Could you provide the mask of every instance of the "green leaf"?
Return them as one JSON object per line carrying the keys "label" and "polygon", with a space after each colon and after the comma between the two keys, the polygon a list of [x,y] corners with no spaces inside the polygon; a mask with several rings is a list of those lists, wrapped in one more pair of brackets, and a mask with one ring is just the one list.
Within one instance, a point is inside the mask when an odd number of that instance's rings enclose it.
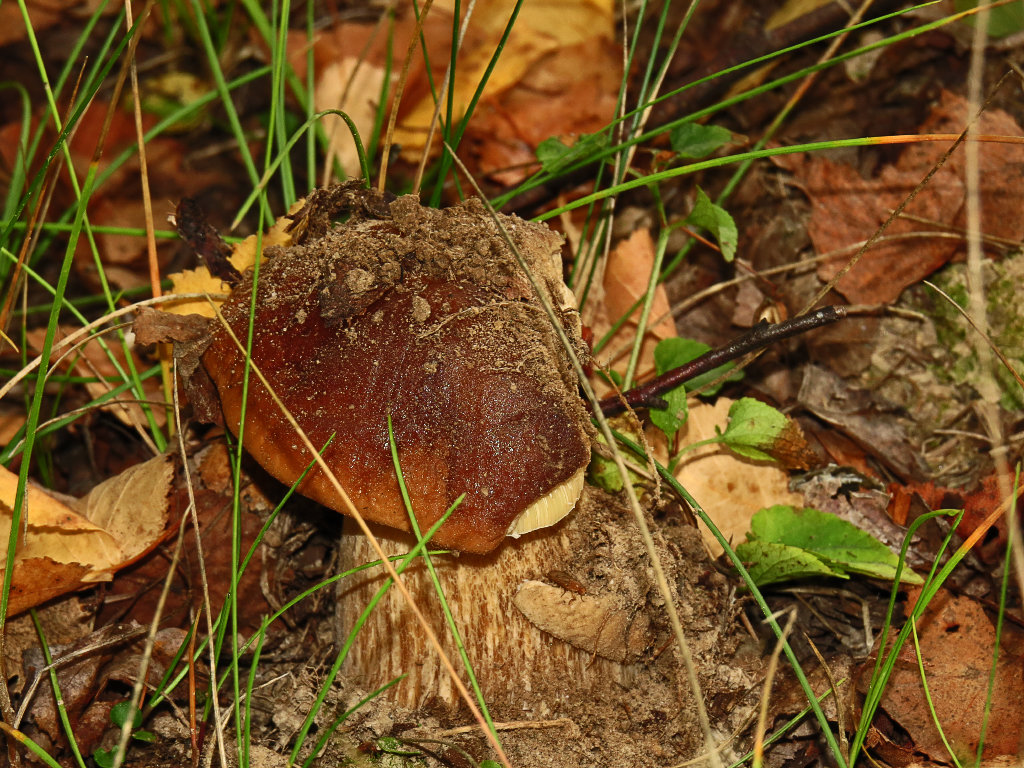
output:
{"label": "green leaf", "polygon": [[114,761],[114,750],[109,750],[98,748],[92,754],[93,759],[100,768],[112,768]]}
{"label": "green leaf", "polygon": [[812,554],[800,548],[768,541],[753,540],[741,543],[735,547],[738,556],[744,563],[753,581],[759,586],[780,582],[820,576],[843,578],[847,578],[842,572],[833,570]]}
{"label": "green leaf", "polygon": [[[673,337],[658,342],[654,355],[657,372],[660,375],[679,367],[701,356],[712,349],[707,345],[693,339]],[[717,379],[735,367],[735,362],[731,361],[706,373],[696,377],[683,384],[687,392],[693,391]],[[722,383],[701,392],[701,396],[712,396],[721,389]],[[743,371],[737,371],[725,381],[735,381],[743,378]]]}
{"label": "green leaf", "polygon": [[693,209],[685,221],[686,223],[706,230],[712,234],[718,243],[722,254],[726,261],[730,261],[734,258],[738,242],[738,232],[735,222],[729,213],[715,203],[698,187],[697,192],[697,200]]}
{"label": "green leaf", "polygon": [[729,416],[729,423],[722,435],[722,442],[739,455],[756,460],[773,460],[771,450],[783,436],[790,423],[787,417],[776,409],[753,398],[741,398],[730,407]]}
{"label": "green leaf", "polygon": [[[887,580],[894,579],[899,557],[873,536],[835,515],[810,508],[800,510],[784,505],[777,505],[760,511],[753,516],[748,539],[794,547],[814,556],[831,569],[844,573],[854,573]],[[921,577],[909,569],[904,568],[901,580],[908,583],[923,584]]]}
{"label": "green leaf", "polygon": [[688,410],[687,397],[685,385],[682,385],[661,395],[669,405],[667,409],[650,408],[650,417],[653,424],[665,433],[670,440],[685,423],[688,417]]}
{"label": "green leaf", "polygon": [[702,158],[708,155],[729,141],[732,137],[731,131],[722,127],[713,125],[703,125],[689,121],[676,127],[670,132],[670,141],[672,148],[680,157],[692,159]]}
{"label": "green leaf", "polygon": [[[587,479],[591,484],[611,493],[617,493],[624,488],[623,479],[614,461],[603,456],[596,449],[592,451],[591,460],[587,470]],[[631,482],[635,487],[642,480],[638,475],[627,468],[627,473]],[[628,430],[623,430],[630,438],[639,441],[639,436]],[[608,445],[600,433],[595,441],[603,445]],[[626,449],[620,443],[620,451]]]}
{"label": "green leaf", "polygon": [[[112,723],[118,727],[122,727],[128,718],[129,714],[133,711],[130,701],[123,701],[113,705],[110,711],[109,717]],[[134,709],[134,714],[132,728],[135,729],[141,726],[142,722],[142,717],[141,713],[138,709]]]}
{"label": "green leaf", "polygon": [[536,151],[536,155],[544,171],[554,174],[569,166],[605,148],[608,142],[607,135],[603,133],[595,134],[581,134],[573,145],[569,146],[556,137],[548,138],[539,144]]}

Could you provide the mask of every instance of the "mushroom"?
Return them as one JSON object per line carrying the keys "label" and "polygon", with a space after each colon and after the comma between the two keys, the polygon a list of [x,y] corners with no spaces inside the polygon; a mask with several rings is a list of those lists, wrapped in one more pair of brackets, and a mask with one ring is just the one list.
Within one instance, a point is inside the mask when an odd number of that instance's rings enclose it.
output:
{"label": "mushroom", "polygon": [[[388,431],[389,416],[419,527],[426,531],[459,497],[463,499],[435,535],[432,544],[476,554],[492,551],[507,535],[516,536],[555,523],[571,511],[581,491],[590,452],[588,419],[566,354],[540,302],[490,214],[477,200],[441,211],[421,207],[414,196],[358,209],[346,224],[334,228],[314,226],[322,212],[299,213],[296,218],[305,225],[305,241],[287,248],[269,248],[259,271],[251,357],[315,445],[365,519],[407,531],[410,526],[392,463]],[[275,477],[287,485],[297,481],[312,459],[266,388],[251,376],[242,432],[245,449]],[[237,435],[243,411],[244,356],[226,329],[216,324],[190,383],[190,396],[201,417],[222,422]],[[561,278],[560,237],[546,227],[505,216],[503,223],[582,355],[579,314]],[[221,309],[236,337],[246,339],[254,281],[250,270]],[[337,511],[345,511],[334,488],[316,468],[298,485],[299,492]]]}
{"label": "mushroom", "polygon": [[[594,505],[594,491],[581,494],[586,513],[567,516],[580,496],[590,452],[590,426],[569,360],[533,288],[492,217],[476,200],[441,211],[422,208],[413,196],[389,201],[349,187],[323,193],[353,214],[347,224],[332,228],[315,199],[296,215],[293,245],[268,248],[257,279],[247,271],[222,309],[224,321],[244,340],[252,317],[252,361],[267,378],[365,518],[371,521],[386,555],[407,552],[412,542],[390,451],[388,416],[420,531],[432,526],[458,498],[462,500],[431,541],[464,554],[432,560],[493,717],[514,721],[564,717],[590,702],[622,702],[636,686],[654,690],[681,724],[693,719],[677,707],[678,677],[668,654],[650,667],[638,662],[665,634],[650,621],[651,587],[643,544],[630,515],[608,497]],[[400,705],[455,717],[462,709],[446,671],[393,589],[364,622],[360,614],[387,576],[379,569],[367,569],[339,582],[336,610],[338,643],[361,621],[342,672],[367,691],[402,673],[408,676],[386,694]],[[196,415],[240,433],[245,359],[230,334],[216,321],[205,340],[176,348]],[[282,483],[295,483],[313,459],[256,376],[250,378],[242,435],[245,449]],[[544,227],[504,216],[500,219],[579,354],[584,354],[578,311],[561,278],[560,237]],[[638,741],[629,707],[608,703],[589,713],[592,734],[572,748],[612,764],[630,764]],[[450,658],[458,655],[438,601],[431,599],[434,581],[421,559],[401,575]],[[537,745],[549,738],[542,731],[523,729],[508,752],[517,764],[559,764],[566,748],[563,733],[556,733],[552,760],[538,761]],[[378,558],[346,516],[341,539],[341,562],[345,569]],[[297,490],[331,508],[344,511],[333,487],[315,467]],[[588,586],[573,590],[539,581],[554,568],[589,574]],[[721,632],[714,628],[702,650],[709,660],[717,657]],[[664,558],[678,549],[656,534]],[[660,742],[648,739],[642,748],[653,754]],[[699,533],[689,530],[699,552]],[[547,525],[515,542],[512,538]],[[678,733],[698,732],[682,724]]]}

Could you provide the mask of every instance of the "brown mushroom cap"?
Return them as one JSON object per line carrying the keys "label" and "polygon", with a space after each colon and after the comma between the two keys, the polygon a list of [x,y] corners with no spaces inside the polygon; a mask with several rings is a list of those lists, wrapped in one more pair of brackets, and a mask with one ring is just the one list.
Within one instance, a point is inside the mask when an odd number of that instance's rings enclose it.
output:
{"label": "brown mushroom cap", "polygon": [[[386,417],[390,414],[402,467],[421,531],[429,528],[462,493],[466,497],[432,540],[436,545],[483,554],[497,546],[507,534],[526,532],[516,521],[533,504],[552,492],[572,499],[559,516],[572,509],[590,453],[587,418],[568,359],[537,298],[486,210],[476,201],[442,211],[423,208],[411,196],[392,202],[390,219],[358,218],[304,245],[268,253],[259,275],[251,356],[315,446],[329,445],[323,456],[364,518],[409,530],[390,454]],[[275,477],[290,485],[313,459],[258,379],[251,375],[243,441],[248,452]],[[579,343],[579,319],[560,277],[559,236],[544,227],[505,216],[505,226],[559,312],[568,335]],[[237,434],[240,420],[244,358],[224,329],[216,326],[201,363],[216,388],[226,425]],[[241,340],[247,337],[253,274],[248,273],[222,309],[225,319]],[[343,513],[342,502],[324,474],[315,468],[299,487],[299,492]]]}

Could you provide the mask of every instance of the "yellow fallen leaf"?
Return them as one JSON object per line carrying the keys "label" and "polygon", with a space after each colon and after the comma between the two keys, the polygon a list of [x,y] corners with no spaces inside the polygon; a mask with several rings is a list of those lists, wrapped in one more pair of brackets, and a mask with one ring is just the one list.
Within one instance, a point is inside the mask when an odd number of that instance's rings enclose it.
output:
{"label": "yellow fallen leaf", "polygon": [[[164,537],[169,511],[167,500],[173,473],[169,457],[160,456],[102,484],[82,500],[65,503],[31,484],[26,491],[26,503],[19,527],[8,615],[12,615],[63,594],[112,578],[114,572],[153,548]],[[18,475],[0,466],[0,541],[7,542],[10,538],[18,481]],[[7,565],[8,552],[6,545],[0,551],[0,570]],[[93,515],[95,519],[89,519],[83,512]]]}
{"label": "yellow fallen leaf", "polygon": [[120,545],[123,556],[117,567],[123,567],[147,552],[162,538],[167,524],[167,495],[174,477],[174,465],[168,456],[160,456],[132,467],[101,483],[71,506],[90,521],[111,534]]}
{"label": "yellow fallen leaf", "polygon": [[[205,265],[201,265],[194,269],[186,269],[168,276],[172,284],[169,294],[188,294],[207,293],[218,306],[230,292],[231,288],[228,284],[213,276]],[[256,259],[257,236],[253,234],[234,245],[229,259],[232,265],[241,273],[253,265]],[[181,315],[196,314],[211,318],[216,315],[206,298],[184,299],[179,302],[171,302],[161,306],[162,310]],[[287,247],[292,241],[291,235],[285,230],[293,221],[286,215],[278,218],[274,225],[263,233],[261,245],[263,249],[273,246]],[[306,200],[300,199],[289,209],[289,215],[297,212]]]}

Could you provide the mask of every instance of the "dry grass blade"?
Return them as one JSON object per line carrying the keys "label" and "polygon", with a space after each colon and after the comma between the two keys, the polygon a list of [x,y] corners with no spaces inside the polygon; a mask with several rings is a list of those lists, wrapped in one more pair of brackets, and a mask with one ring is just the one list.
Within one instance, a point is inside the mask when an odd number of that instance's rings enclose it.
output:
{"label": "dry grass blade", "polygon": [[313,458],[340,498],[348,513],[356,522],[376,553],[388,575],[412,611],[466,705],[482,728],[488,740],[504,766],[512,767],[500,743],[488,728],[479,708],[448,657],[443,650],[435,633],[390,560],[333,472],[290,411],[281,400],[270,383],[256,364],[246,353],[245,347],[238,338],[217,307],[210,301],[219,322],[239,350],[246,358],[253,371]]}
{"label": "dry grass blade", "polygon": [[[711,765],[715,768],[722,767],[721,757],[715,749],[714,739],[696,670],[696,666],[675,607],[675,600],[645,516],[629,477],[626,465],[607,420],[601,412],[598,398],[589,382],[553,307],[539,287],[535,278],[493,207],[487,204],[487,208],[503,238],[533,287],[547,314],[550,322],[570,360],[579,382],[584,391],[621,477],[625,478],[624,489],[654,571],[656,582],[672,627],[674,636],[682,655],[696,710],[705,740],[705,745]],[[477,194],[484,198],[475,180],[449,146],[448,149],[454,160],[473,186]]]}

